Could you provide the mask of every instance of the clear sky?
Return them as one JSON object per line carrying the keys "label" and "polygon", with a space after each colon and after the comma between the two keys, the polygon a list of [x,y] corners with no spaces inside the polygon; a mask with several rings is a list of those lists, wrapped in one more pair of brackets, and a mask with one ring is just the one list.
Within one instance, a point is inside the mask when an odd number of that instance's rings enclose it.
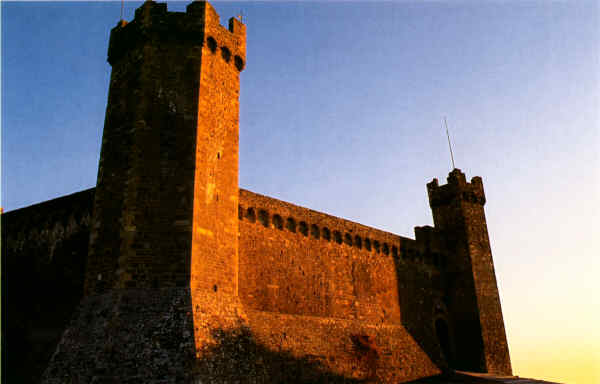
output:
{"label": "clear sky", "polygon": [[[442,120],[447,115],[457,164],[469,177],[482,175],[487,197],[486,212],[514,372],[519,375],[579,384],[600,382],[600,158],[599,4],[595,1],[410,1],[402,2],[215,3],[223,22],[243,10],[248,33],[247,66],[241,77],[240,158],[240,187],[413,238],[413,226],[433,224],[424,185],[435,176],[444,182],[451,165]],[[10,210],[95,186],[110,71],[106,58],[109,30],[119,21],[120,3],[2,3],[2,207]],[[130,20],[139,2],[125,3],[125,18]],[[187,3],[169,2],[169,10],[183,10]]]}

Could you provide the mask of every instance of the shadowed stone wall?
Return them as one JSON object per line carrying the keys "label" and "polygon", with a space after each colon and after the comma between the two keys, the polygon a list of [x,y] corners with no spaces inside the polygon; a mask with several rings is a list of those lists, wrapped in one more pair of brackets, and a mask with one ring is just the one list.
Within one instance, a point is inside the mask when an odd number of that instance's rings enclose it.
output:
{"label": "shadowed stone wall", "polygon": [[1,215],[2,243],[2,382],[13,383],[23,382],[30,383],[38,381],[82,296],[84,274],[87,255],[94,188],[6,213]]}

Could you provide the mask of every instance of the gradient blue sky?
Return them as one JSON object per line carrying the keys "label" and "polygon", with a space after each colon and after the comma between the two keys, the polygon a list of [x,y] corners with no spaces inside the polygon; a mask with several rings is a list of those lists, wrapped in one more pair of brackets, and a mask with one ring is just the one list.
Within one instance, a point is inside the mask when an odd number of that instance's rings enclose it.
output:
{"label": "gradient blue sky", "polygon": [[[515,374],[579,383],[600,383],[600,261],[600,157],[599,7],[596,1],[408,1],[404,2],[214,3],[223,21],[243,10],[248,33],[247,66],[241,77],[240,158],[240,187],[404,235],[413,236],[413,226],[433,224],[424,185],[435,176],[443,182],[451,166],[442,121],[447,115],[457,164],[469,177],[482,175],[487,196],[486,214]],[[2,3],[2,207],[11,210],[94,186],[98,161],[110,71],[106,58],[109,31],[119,19],[120,3]],[[125,18],[129,20],[141,2],[126,2]],[[183,10],[187,2],[169,2],[169,10]]]}

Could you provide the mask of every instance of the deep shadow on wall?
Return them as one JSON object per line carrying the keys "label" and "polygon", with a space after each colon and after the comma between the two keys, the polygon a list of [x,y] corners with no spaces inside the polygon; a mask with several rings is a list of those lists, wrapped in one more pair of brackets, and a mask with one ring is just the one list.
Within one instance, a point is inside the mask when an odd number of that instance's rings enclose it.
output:
{"label": "deep shadow on wall", "polygon": [[[221,372],[226,376],[233,375],[224,381],[233,382],[241,377],[247,380],[262,383],[361,383],[373,381],[375,377],[375,371],[368,372],[364,379],[352,379],[329,372],[319,360],[309,357],[296,358],[289,353],[273,351],[255,342],[250,331],[246,328],[242,328],[234,332],[217,332],[212,336],[219,341],[218,345],[208,350],[209,359],[199,361],[196,373],[196,379],[209,381]],[[357,339],[355,342],[357,359],[373,359],[372,348]],[[219,356],[234,356],[234,361],[227,359],[219,359]]]}
{"label": "deep shadow on wall", "polygon": [[446,340],[440,340],[436,324],[449,324],[449,318],[446,304],[445,277],[448,255],[444,247],[438,232],[430,226],[415,227],[416,241],[412,247],[401,246],[399,257],[394,259],[397,277],[397,287],[402,324],[421,348],[436,365],[445,372],[453,366],[454,354],[453,344],[449,332]]}
{"label": "deep shadow on wall", "polygon": [[94,188],[1,215],[2,240],[2,383],[34,383],[38,382],[82,296],[85,265],[89,238],[89,230]]}

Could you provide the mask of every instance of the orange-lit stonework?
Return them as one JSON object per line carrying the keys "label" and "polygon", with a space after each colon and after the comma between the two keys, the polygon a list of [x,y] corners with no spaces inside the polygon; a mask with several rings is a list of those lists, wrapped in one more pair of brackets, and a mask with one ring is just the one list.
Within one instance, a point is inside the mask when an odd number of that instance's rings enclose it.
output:
{"label": "orange-lit stonework", "polygon": [[[35,265],[34,283],[66,275],[62,284],[48,285],[48,295],[61,294],[66,300],[60,316],[51,314],[52,321],[34,320],[24,327],[14,322],[8,326],[34,336],[13,337],[45,348],[22,354],[32,367],[31,380],[47,383],[165,383],[244,382],[261,383],[368,382],[399,383],[437,375],[453,369],[511,375],[511,367],[483,207],[486,202],[481,177],[468,182],[460,170],[451,171],[445,186],[434,180],[427,185],[435,226],[415,227],[415,239],[400,236],[241,189],[238,182],[240,72],[246,67],[246,26],[233,17],[225,29],[209,2],[192,2],[185,12],[168,12],[166,4],[147,1],[136,12],[133,22],[120,22],[111,32],[108,57],[112,70],[96,189],[4,214],[3,241],[7,262],[17,267],[24,259]],[[29,318],[37,311],[14,301],[11,308]],[[47,303],[40,303],[37,310],[50,311]]]}

